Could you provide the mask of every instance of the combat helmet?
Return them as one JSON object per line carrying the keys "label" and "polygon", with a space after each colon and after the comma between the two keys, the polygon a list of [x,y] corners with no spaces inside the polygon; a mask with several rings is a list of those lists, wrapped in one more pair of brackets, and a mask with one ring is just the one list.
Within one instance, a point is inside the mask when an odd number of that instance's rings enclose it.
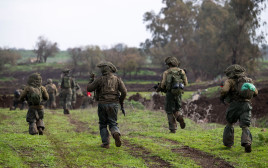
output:
{"label": "combat helmet", "polygon": [[71,69],[66,68],[66,69],[63,70],[62,73],[67,74],[69,74],[71,70]]}
{"label": "combat helmet", "polygon": [[104,62],[100,63],[96,66],[100,68],[106,66],[108,66],[110,68],[111,72],[115,73],[116,71],[117,73],[117,68],[114,66],[116,65],[114,65],[110,62]]}
{"label": "combat helmet", "polygon": [[38,73],[34,73],[30,75],[27,82],[28,84],[28,85],[36,87],[40,87],[42,84],[42,78],[40,74]]}
{"label": "combat helmet", "polygon": [[167,57],[165,60],[166,65],[171,64],[173,66],[179,66],[180,64],[180,62],[178,61],[176,57]]}
{"label": "combat helmet", "polygon": [[50,84],[53,82],[52,79],[48,78],[50,79],[47,79],[47,83]]}
{"label": "combat helmet", "polygon": [[225,73],[227,77],[232,78],[237,78],[243,76],[245,76],[245,71],[247,70],[243,67],[237,64],[234,64],[230,66],[225,69],[224,73]]}

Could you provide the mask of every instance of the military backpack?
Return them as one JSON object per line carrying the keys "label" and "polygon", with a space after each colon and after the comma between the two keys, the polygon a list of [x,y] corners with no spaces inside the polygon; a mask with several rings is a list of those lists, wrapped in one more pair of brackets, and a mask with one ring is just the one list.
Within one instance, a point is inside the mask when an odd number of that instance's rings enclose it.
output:
{"label": "military backpack", "polygon": [[47,92],[51,94],[52,93],[54,93],[55,89],[53,86],[53,84],[50,84],[46,85],[46,88]]}
{"label": "military backpack", "polygon": [[171,92],[174,95],[179,95],[183,93],[183,87],[184,87],[182,79],[183,75],[182,77],[182,72],[183,70],[178,68],[174,69],[169,69],[167,75],[166,82],[165,86],[166,84],[166,90]]}
{"label": "military backpack", "polygon": [[42,94],[41,87],[29,87],[29,91],[27,95],[27,101],[28,101],[30,105],[40,105],[40,104],[42,100]]}
{"label": "military backpack", "polygon": [[245,77],[241,77],[237,79],[236,80],[236,84],[235,88],[236,92],[240,99],[250,99],[248,100],[252,99],[253,96],[256,88],[255,87],[252,83],[252,79],[250,78]]}

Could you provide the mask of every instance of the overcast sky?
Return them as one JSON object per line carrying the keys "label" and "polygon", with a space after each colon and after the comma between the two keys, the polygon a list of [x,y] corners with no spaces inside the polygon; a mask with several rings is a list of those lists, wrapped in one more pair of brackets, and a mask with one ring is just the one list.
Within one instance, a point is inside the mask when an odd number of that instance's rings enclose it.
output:
{"label": "overcast sky", "polygon": [[[151,37],[150,32],[146,31],[145,25],[143,22],[143,14],[148,11],[155,11],[157,14],[162,7],[163,7],[162,0],[0,0],[0,47],[12,47],[29,49],[33,49],[39,35],[41,35],[53,42],[57,42],[59,46],[62,50],[72,47],[76,47],[88,45],[98,45],[101,47],[110,47],[118,43],[123,43],[131,47],[136,47],[147,38]],[[268,23],[268,10],[266,9],[262,15]],[[263,30],[267,33],[267,25]]]}

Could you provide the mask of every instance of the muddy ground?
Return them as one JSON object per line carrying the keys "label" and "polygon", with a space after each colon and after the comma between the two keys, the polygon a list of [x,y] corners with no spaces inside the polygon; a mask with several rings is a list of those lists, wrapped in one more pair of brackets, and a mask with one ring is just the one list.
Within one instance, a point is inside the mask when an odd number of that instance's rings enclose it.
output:
{"label": "muddy ground", "polygon": [[[205,122],[226,124],[225,116],[225,112],[228,107],[228,104],[224,105],[220,100],[219,97],[210,98],[204,97],[201,96],[198,100],[192,101],[190,100],[182,103],[182,105],[183,115],[197,122],[203,123]],[[259,95],[252,100],[252,114],[253,118],[260,118],[268,115],[268,110],[267,112],[268,106],[268,88],[263,88],[259,90]],[[163,110],[164,108],[165,100],[165,96],[158,94],[153,95],[151,100],[148,100],[144,98],[139,94],[137,94],[130,97],[129,96],[129,100],[139,101],[140,102],[146,106],[147,108],[155,110]]]}

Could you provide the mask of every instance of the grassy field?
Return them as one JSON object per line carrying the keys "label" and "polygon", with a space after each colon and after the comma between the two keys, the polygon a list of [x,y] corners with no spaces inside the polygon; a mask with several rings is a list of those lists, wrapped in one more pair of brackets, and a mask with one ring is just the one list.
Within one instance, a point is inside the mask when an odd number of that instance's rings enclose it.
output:
{"label": "grassy field", "polygon": [[38,135],[34,136],[28,134],[28,126],[25,120],[26,110],[20,111],[10,111],[7,109],[0,109],[0,167],[181,167],[205,167],[212,166],[219,167],[223,164],[240,168],[253,167],[263,168],[268,166],[268,132],[262,132],[260,128],[251,128],[253,139],[252,153],[244,153],[244,149],[240,145],[241,128],[235,126],[235,144],[233,148],[227,150],[222,144],[222,135],[224,126],[216,124],[197,124],[186,118],[186,129],[183,130],[179,129],[176,134],[169,134],[168,125],[165,112],[159,111],[154,111],[142,110],[139,108],[126,109],[127,114],[125,117],[119,112],[118,121],[122,136],[123,145],[119,148],[115,147],[113,138],[109,149],[100,148],[101,141],[98,128],[98,119],[96,108],[91,109],[71,111],[71,115],[63,115],[62,110],[45,110],[45,120],[46,128],[43,136]]}

